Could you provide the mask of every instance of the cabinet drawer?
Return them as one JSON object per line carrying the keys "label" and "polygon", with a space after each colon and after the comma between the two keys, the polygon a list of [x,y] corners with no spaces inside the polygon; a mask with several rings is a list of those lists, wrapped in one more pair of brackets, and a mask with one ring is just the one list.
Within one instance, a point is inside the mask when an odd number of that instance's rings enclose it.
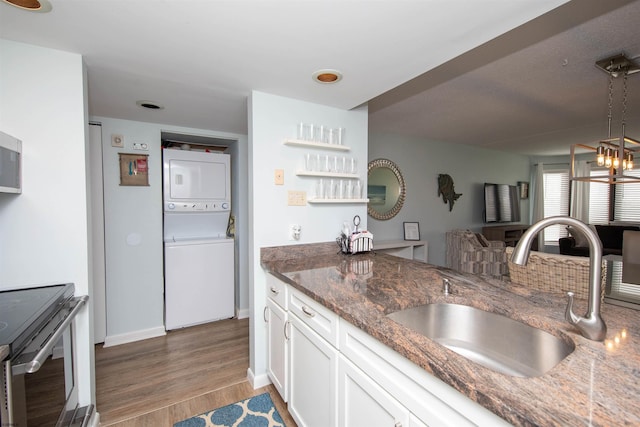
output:
{"label": "cabinet drawer", "polygon": [[288,297],[287,299],[288,288],[287,284],[270,274],[266,274],[266,296],[270,298],[282,308],[286,311],[287,309]]}
{"label": "cabinet drawer", "polygon": [[289,297],[288,310],[293,313],[319,335],[333,346],[338,349],[338,324],[339,316],[294,288],[289,288]]}

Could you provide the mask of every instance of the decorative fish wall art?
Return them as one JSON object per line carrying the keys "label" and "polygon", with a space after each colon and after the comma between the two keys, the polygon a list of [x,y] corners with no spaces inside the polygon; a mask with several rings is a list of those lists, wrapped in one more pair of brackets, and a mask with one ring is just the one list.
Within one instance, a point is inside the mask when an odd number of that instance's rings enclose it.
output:
{"label": "decorative fish wall art", "polygon": [[455,193],[454,184],[453,180],[450,175],[446,174],[438,174],[438,196],[442,195],[443,203],[449,203],[449,211],[451,212],[453,208],[455,202],[463,193]]}

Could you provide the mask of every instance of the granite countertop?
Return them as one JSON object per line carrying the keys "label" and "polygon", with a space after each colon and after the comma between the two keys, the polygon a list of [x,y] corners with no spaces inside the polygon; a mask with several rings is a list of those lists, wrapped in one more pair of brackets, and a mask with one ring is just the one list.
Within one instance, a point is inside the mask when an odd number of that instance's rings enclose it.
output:
{"label": "granite countertop", "polygon": [[[591,425],[595,426],[640,425],[640,311],[603,303],[601,314],[608,327],[606,342],[594,342],[582,337],[576,329],[564,320],[566,296],[536,291],[503,281],[455,272],[448,269],[379,253],[348,255],[339,254],[335,243],[314,244],[261,248],[261,261],[264,269],[312,298],[467,396],[514,425]],[[386,317],[388,313],[433,302],[458,303],[505,315],[574,342],[576,349],[559,364],[540,377],[522,378],[498,373],[475,363],[431,340],[402,326]],[[450,279],[454,293],[445,297],[442,291],[443,277]],[[576,300],[573,311],[582,316],[586,311],[586,301]]]}

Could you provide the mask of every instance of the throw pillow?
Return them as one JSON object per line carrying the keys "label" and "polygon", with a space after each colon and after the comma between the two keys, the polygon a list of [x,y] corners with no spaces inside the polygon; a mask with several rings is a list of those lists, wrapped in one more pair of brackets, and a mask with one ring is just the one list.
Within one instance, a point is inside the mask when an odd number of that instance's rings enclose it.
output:
{"label": "throw pillow", "polygon": [[489,245],[489,243],[485,236],[484,236],[480,233],[476,233],[476,236],[480,244],[484,247],[488,247]]}
{"label": "throw pillow", "polygon": [[[575,240],[575,246],[578,247],[588,247],[589,245],[588,241],[586,237],[581,231],[574,228],[570,226],[567,226],[567,230],[570,236],[574,238]],[[595,232],[595,228],[592,224],[588,226]]]}
{"label": "throw pillow", "polygon": [[580,247],[584,247],[589,246],[589,242],[587,241],[587,237],[582,233],[583,232],[572,227],[567,227],[567,231],[568,231],[570,236],[574,238],[576,242],[576,246]]}

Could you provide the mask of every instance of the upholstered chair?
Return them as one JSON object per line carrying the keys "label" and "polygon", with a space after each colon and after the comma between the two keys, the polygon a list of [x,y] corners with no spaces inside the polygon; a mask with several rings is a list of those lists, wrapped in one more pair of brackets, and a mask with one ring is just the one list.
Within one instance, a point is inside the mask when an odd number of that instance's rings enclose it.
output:
{"label": "upholstered chair", "polygon": [[457,271],[499,277],[505,276],[508,272],[507,262],[505,250],[505,243],[502,241],[488,241],[482,234],[478,234],[468,230],[453,230],[446,233],[446,257],[447,267],[451,268]]}

